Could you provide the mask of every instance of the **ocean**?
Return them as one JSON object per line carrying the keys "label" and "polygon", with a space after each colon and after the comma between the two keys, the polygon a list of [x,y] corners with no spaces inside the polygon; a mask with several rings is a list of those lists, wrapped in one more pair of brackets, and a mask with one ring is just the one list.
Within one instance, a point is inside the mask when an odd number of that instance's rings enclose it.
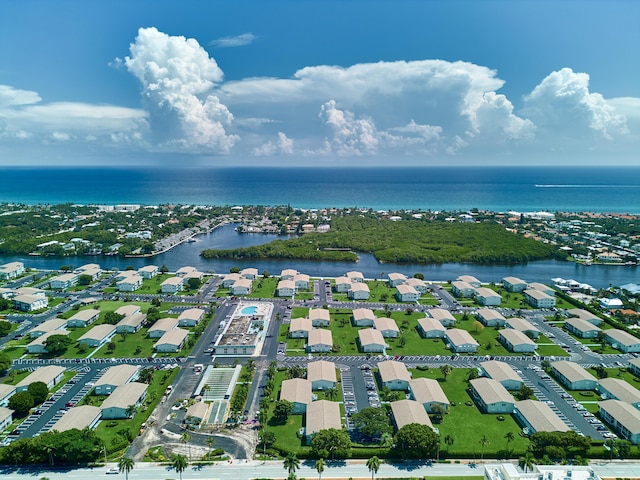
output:
{"label": "ocean", "polygon": [[140,167],[131,168],[79,167],[0,167],[0,202],[34,204],[78,203],[83,204],[109,204],[128,203],[154,205],[166,203],[208,205],[289,205],[300,208],[343,207],[364,207],[379,210],[415,209],[430,210],[468,210],[474,208],[496,211],[578,211],[640,213],[640,167],[448,167],[398,168],[174,168]]}

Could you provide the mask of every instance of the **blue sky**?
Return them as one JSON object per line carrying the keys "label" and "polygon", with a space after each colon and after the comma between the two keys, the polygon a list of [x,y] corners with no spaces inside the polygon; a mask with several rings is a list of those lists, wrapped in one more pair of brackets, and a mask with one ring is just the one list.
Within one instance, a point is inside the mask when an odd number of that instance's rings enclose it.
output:
{"label": "blue sky", "polygon": [[575,164],[584,165],[637,164],[640,147],[640,28],[640,2],[629,0],[591,1],[587,0],[519,1],[458,0],[226,1],[41,1],[1,2],[0,8],[0,165],[123,165],[130,164],[185,165],[360,165]]}

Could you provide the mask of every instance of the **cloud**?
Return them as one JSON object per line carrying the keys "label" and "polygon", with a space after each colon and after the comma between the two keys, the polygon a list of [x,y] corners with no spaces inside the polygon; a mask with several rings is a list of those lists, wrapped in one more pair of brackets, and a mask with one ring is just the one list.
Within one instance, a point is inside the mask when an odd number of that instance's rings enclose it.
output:
{"label": "cloud", "polygon": [[247,32],[236,36],[232,36],[222,37],[212,41],[208,44],[220,48],[224,48],[244,46],[248,45],[254,42],[258,37],[251,32]]}
{"label": "cloud", "polygon": [[233,116],[227,107],[221,103],[218,97],[209,93],[213,86],[223,81],[223,72],[196,40],[178,36],[170,36],[153,28],[140,28],[135,42],[130,45],[130,54],[122,62],[126,67],[141,83],[143,102],[149,113],[153,141],[161,148],[169,150],[220,153],[228,152],[237,140],[237,136],[227,134],[225,128],[233,121]]}
{"label": "cloud", "polygon": [[340,156],[353,156],[372,155],[378,152],[378,140],[375,126],[371,119],[365,118],[356,118],[352,112],[336,108],[336,103],[333,99],[321,106],[321,111],[319,115],[323,122],[330,127],[333,133],[332,138],[325,140],[325,145],[329,147],[330,151]]}
{"label": "cloud", "polygon": [[35,104],[41,101],[40,97],[36,92],[16,89],[7,85],[0,85],[0,108],[3,108],[12,106],[27,105]]}
{"label": "cloud", "polygon": [[294,141],[281,132],[278,132],[278,139],[275,143],[271,140],[252,150],[252,155],[257,156],[289,155],[293,154],[294,148]]}

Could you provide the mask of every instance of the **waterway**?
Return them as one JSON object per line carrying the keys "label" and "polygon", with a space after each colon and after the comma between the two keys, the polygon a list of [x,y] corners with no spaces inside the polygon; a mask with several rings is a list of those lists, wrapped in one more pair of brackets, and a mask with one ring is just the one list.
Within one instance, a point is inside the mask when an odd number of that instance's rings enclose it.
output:
{"label": "waterway", "polygon": [[282,269],[291,268],[314,277],[336,277],[352,270],[360,271],[368,278],[382,278],[386,273],[397,272],[411,276],[418,272],[422,272],[427,280],[440,281],[454,280],[459,275],[472,275],[484,282],[498,282],[506,276],[515,276],[530,282],[549,283],[551,278],[573,279],[600,288],[640,281],[640,268],[628,266],[600,265],[585,266],[578,264],[553,260],[538,261],[517,265],[485,265],[450,263],[433,265],[413,264],[381,264],[370,254],[359,254],[359,263],[279,260],[206,260],[199,255],[202,250],[210,248],[236,248],[266,243],[276,238],[287,238],[264,234],[239,234],[234,229],[232,224],[220,227],[212,232],[195,237],[195,242],[181,244],[166,253],[149,258],[121,258],[116,256],[50,257],[24,256],[10,256],[0,257],[0,264],[21,260],[27,267],[39,269],[57,269],[62,265],[79,266],[88,263],[99,263],[103,269],[125,269],[128,265],[137,268],[151,264],[160,266],[165,265],[172,271],[187,265],[195,267],[204,272],[224,274],[232,267],[256,267],[260,273],[265,270],[278,276]]}

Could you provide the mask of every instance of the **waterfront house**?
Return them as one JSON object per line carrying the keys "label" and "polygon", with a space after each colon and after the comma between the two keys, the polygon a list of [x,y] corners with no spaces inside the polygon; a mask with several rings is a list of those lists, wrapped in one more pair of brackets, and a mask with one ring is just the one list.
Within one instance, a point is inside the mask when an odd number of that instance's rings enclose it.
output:
{"label": "waterfront house", "polygon": [[598,327],[591,323],[586,320],[576,317],[570,317],[565,322],[565,326],[566,330],[580,338],[596,338],[602,330]]}
{"label": "waterfront house", "polygon": [[321,308],[311,308],[308,313],[308,317],[311,321],[313,327],[328,327],[330,322],[330,317],[329,310]]}
{"label": "waterfront house", "polygon": [[389,287],[395,287],[402,284],[407,280],[407,276],[403,274],[393,272],[395,273],[391,273],[387,274],[388,278],[388,283]]}
{"label": "waterfront house", "polygon": [[55,277],[50,280],[49,283],[50,288],[54,290],[65,290],[74,286],[78,283],[79,275],[75,273],[67,273]]}
{"label": "waterfront house", "polygon": [[110,395],[117,387],[133,381],[138,378],[140,367],[135,365],[123,364],[110,367],[105,371],[95,383],[93,391],[93,395]]}
{"label": "waterfront house", "polygon": [[617,329],[608,329],[603,331],[607,341],[614,348],[624,353],[635,353],[640,352],[640,339],[637,337],[625,331]]}
{"label": "waterfront house", "polygon": [[531,338],[535,339],[539,337],[540,331],[527,320],[517,317],[511,317],[505,321],[505,328],[517,330],[522,332]]}
{"label": "waterfront house", "polygon": [[364,308],[353,309],[352,313],[353,325],[361,327],[366,326],[373,326],[373,322],[376,318],[374,312],[370,309]]}
{"label": "waterfront house", "polygon": [[305,290],[309,289],[309,285],[310,279],[309,275],[303,274],[298,274],[294,276],[292,280],[297,290]]}
{"label": "waterfront house", "polygon": [[148,265],[138,269],[138,274],[145,279],[149,279],[153,278],[159,274],[159,270],[158,266],[154,265]]}
{"label": "waterfront house", "polygon": [[200,308],[190,308],[181,312],[178,318],[178,327],[195,327],[200,323],[203,318],[205,314],[205,310]]}
{"label": "waterfront house", "polygon": [[463,282],[464,282],[470,285],[475,288],[479,288],[482,286],[480,281],[475,277],[470,275],[461,275],[456,278],[456,281]]}
{"label": "waterfront house", "polygon": [[558,361],[552,363],[552,371],[554,376],[569,390],[586,391],[591,391],[595,390],[598,384],[598,380],[580,365],[574,362],[566,361]]}
{"label": "waterfront house", "polygon": [[537,345],[525,334],[521,331],[507,328],[499,331],[499,340],[505,347],[508,351],[516,353],[531,353],[535,352]]}
{"label": "waterfront house", "polygon": [[477,310],[476,318],[484,325],[488,327],[494,327],[499,326],[501,327],[505,325],[506,319],[501,313],[494,309],[482,308]]}
{"label": "waterfront house", "polygon": [[330,352],[333,347],[332,333],[330,330],[317,328],[319,329],[313,329],[309,332],[308,336],[307,345],[307,351],[311,353],[326,352]]}
{"label": "waterfront house", "polygon": [[309,318],[302,317],[291,319],[289,327],[289,338],[308,338],[310,332],[312,331],[313,327],[311,320]]}
{"label": "waterfront house", "polygon": [[443,326],[448,327],[454,326],[456,324],[456,320],[449,310],[438,308],[433,308],[425,312],[430,317],[440,322]]}
{"label": "waterfront house", "polygon": [[322,430],[331,429],[341,430],[342,426],[340,408],[339,403],[325,400],[319,400],[308,403],[305,418],[305,441],[309,445],[315,435]]}
{"label": "waterfront house", "polygon": [[242,277],[252,281],[257,279],[258,275],[258,270],[255,268],[245,268],[240,271],[240,274]]}
{"label": "waterfront house", "polygon": [[555,297],[538,290],[528,290],[527,288],[524,292],[526,302],[531,306],[535,308],[554,308],[556,301]]}
{"label": "waterfront house", "polygon": [[345,276],[341,276],[336,278],[334,288],[337,293],[346,293],[350,290],[351,286],[352,283],[350,279]]}
{"label": "waterfront house", "polygon": [[350,271],[345,274],[345,275],[352,283],[357,282],[355,283],[360,283],[364,282],[364,277],[362,273],[358,271]]}
{"label": "waterfront house", "polygon": [[180,277],[176,276],[174,277],[170,277],[164,280],[161,284],[161,292],[167,294],[174,294],[182,290],[184,286],[184,279]]}
{"label": "waterfront house", "polygon": [[471,396],[475,401],[481,411],[488,413],[496,414],[505,413],[509,414],[514,412],[515,401],[510,393],[504,387],[500,382],[486,377],[483,377],[470,380]]}
{"label": "waterfront house", "polygon": [[358,342],[361,352],[366,353],[376,353],[384,352],[387,346],[381,333],[373,328],[368,328],[364,329],[358,330]]}
{"label": "waterfront house", "polygon": [[71,328],[81,328],[86,327],[90,325],[96,321],[99,317],[100,311],[96,309],[84,309],[86,310],[81,310],[68,319],[66,327]]}
{"label": "waterfront house", "polygon": [[565,432],[571,430],[556,413],[552,410],[550,406],[543,402],[534,400],[525,400],[516,402],[515,407],[514,416],[517,422],[526,430],[527,434],[531,435],[537,432]]}
{"label": "waterfront house", "polygon": [[409,285],[404,284],[396,285],[396,291],[395,295],[397,300],[400,302],[417,302],[420,297],[420,293],[413,287]]}
{"label": "waterfront house", "polygon": [[150,338],[159,338],[163,336],[166,332],[175,329],[178,325],[178,320],[175,318],[168,317],[157,320],[153,325],[151,325],[148,330],[147,335]]}
{"label": "waterfront house", "polygon": [[493,360],[481,362],[480,365],[483,375],[499,382],[508,390],[518,390],[524,382],[510,365],[504,362]]}
{"label": "waterfront house", "polygon": [[242,279],[238,280],[231,286],[229,290],[231,295],[239,296],[242,295],[248,295],[251,291],[252,285],[252,281],[243,277]]}
{"label": "waterfront house", "polygon": [[434,406],[439,405],[445,411],[449,410],[450,403],[438,381],[434,379],[422,378],[409,380],[409,387],[410,399],[414,400],[422,404],[425,409],[428,413],[433,413]]}
{"label": "waterfront house", "polygon": [[46,296],[24,295],[17,295],[12,298],[13,304],[13,308],[22,311],[29,312],[38,310],[46,308],[48,305],[48,300]]}
{"label": "waterfront house", "polygon": [[611,399],[599,402],[599,416],[613,428],[617,432],[620,437],[629,441],[633,444],[640,444],[640,410],[625,402]]}
{"label": "waterfront house", "polygon": [[128,276],[124,279],[118,282],[117,281],[117,285],[118,291],[125,292],[132,292],[142,287],[143,281],[143,277],[139,275],[135,274]]}
{"label": "waterfront house", "polygon": [[470,298],[475,294],[475,287],[468,283],[459,281],[455,281],[450,285],[452,286],[451,291],[453,295],[457,297]]}
{"label": "waterfront house", "polygon": [[55,365],[48,365],[50,366],[39,367],[26,377],[16,384],[15,388],[16,392],[26,391],[31,383],[44,382],[50,390],[62,380],[66,368]]}
{"label": "waterfront house", "polygon": [[47,293],[43,290],[38,288],[30,287],[23,287],[15,289],[15,295],[23,295],[39,297],[45,298]]}
{"label": "waterfront house", "polygon": [[222,282],[222,287],[225,288],[230,288],[234,283],[242,278],[242,276],[238,273],[231,273],[224,276]]}
{"label": "waterfront house", "polygon": [[282,280],[293,280],[293,279],[298,273],[298,271],[293,269],[285,269],[281,271],[280,278]]}
{"label": "waterfront house", "polygon": [[10,280],[16,278],[21,275],[25,272],[25,268],[23,262],[10,262],[0,266],[0,280]]}
{"label": "waterfront house", "polygon": [[179,276],[183,277],[190,273],[197,271],[198,270],[194,267],[190,266],[184,266],[182,267],[176,271],[176,275]]}
{"label": "waterfront house", "polygon": [[325,390],[333,388],[336,386],[337,382],[336,368],[335,363],[329,361],[320,360],[307,363],[307,380],[311,381],[312,390]]}
{"label": "waterfront house", "polygon": [[540,291],[550,296],[555,296],[556,291],[553,288],[541,283],[535,282],[534,282],[527,285],[527,290],[533,290]]}
{"label": "waterfront house", "polygon": [[509,292],[523,292],[527,287],[527,282],[519,278],[511,276],[502,278],[502,284],[505,289]]}
{"label": "waterfront house", "polygon": [[83,430],[86,428],[93,429],[97,426],[101,418],[101,408],[96,406],[88,405],[81,405],[68,410],[54,423],[50,430],[51,431],[63,432],[74,429]]}
{"label": "waterfront house", "polygon": [[599,380],[598,391],[603,399],[614,399],[623,401],[632,405],[636,408],[640,408],[640,391],[624,380],[616,378],[603,378]]}
{"label": "waterfront house", "polygon": [[293,297],[297,293],[297,289],[295,284],[293,280],[280,280],[277,285],[276,291],[278,297]]}
{"label": "waterfront house", "polygon": [[181,328],[177,328],[166,331],[153,346],[155,352],[177,352],[181,350],[185,343],[189,333],[189,331]]}
{"label": "waterfront house", "polygon": [[393,319],[385,317],[381,317],[374,320],[374,328],[382,333],[382,336],[386,338],[395,338],[399,336],[400,331],[396,323]]}
{"label": "waterfront house", "polygon": [[86,345],[93,348],[98,347],[108,342],[116,332],[116,326],[108,324],[101,324],[95,326],[92,328],[78,339],[78,343]]}
{"label": "waterfront house", "polygon": [[349,299],[354,300],[368,300],[370,296],[370,291],[368,285],[365,283],[354,282],[351,285],[347,293]]}
{"label": "waterfront house", "polygon": [[105,399],[101,406],[102,415],[102,419],[124,419],[129,418],[135,414],[135,410],[140,406],[146,396],[148,385],[137,382],[130,382],[119,386]]}
{"label": "waterfront house", "polygon": [[445,333],[446,329],[438,320],[428,317],[418,319],[418,331],[422,338],[444,338]]}
{"label": "waterfront house", "polygon": [[281,385],[280,400],[286,400],[292,403],[293,407],[292,414],[301,414],[306,413],[308,405],[312,402],[312,389],[311,382],[305,379],[299,378],[294,378],[292,379],[284,380]]}
{"label": "waterfront house", "polygon": [[432,423],[425,409],[422,404],[414,400],[405,399],[390,403],[393,421],[398,430],[407,425],[416,423],[421,425],[425,425],[433,429]]}
{"label": "waterfront house", "polygon": [[414,288],[421,295],[427,292],[427,285],[425,281],[417,278],[412,277],[407,279],[404,283],[404,285],[407,285]]}
{"label": "waterfront house", "polygon": [[392,360],[384,361],[378,363],[379,374],[382,386],[394,390],[407,391],[409,387],[409,383],[411,379],[409,372],[403,362]]}
{"label": "waterfront house", "polygon": [[470,333],[465,330],[453,328],[455,329],[447,329],[445,332],[445,341],[452,352],[461,353],[465,352],[472,353],[476,352],[479,346],[478,342],[472,337]]}
{"label": "waterfront house", "polygon": [[498,293],[493,290],[489,288],[482,287],[477,289],[476,288],[475,298],[477,303],[482,306],[499,306],[501,303],[501,297]]}

